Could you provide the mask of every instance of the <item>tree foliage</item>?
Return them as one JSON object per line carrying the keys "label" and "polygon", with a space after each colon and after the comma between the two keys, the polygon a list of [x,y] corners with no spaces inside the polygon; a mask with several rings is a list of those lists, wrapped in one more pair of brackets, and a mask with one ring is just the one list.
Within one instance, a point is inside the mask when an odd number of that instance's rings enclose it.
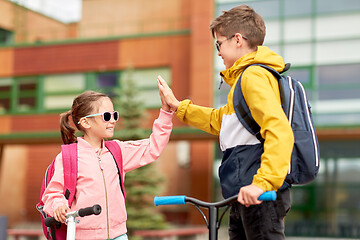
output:
{"label": "tree foliage", "polygon": [[[129,235],[131,235],[133,231],[145,229],[161,229],[166,227],[166,224],[163,215],[156,211],[154,207],[153,200],[154,196],[159,193],[161,184],[163,181],[159,174],[153,166],[150,164],[127,173],[125,177],[126,205],[128,217],[127,224]],[[115,108],[119,110],[120,116],[122,121],[121,130],[121,139],[136,140],[147,138],[148,134],[146,130],[140,128],[140,122],[145,116],[144,104],[139,97],[139,91],[132,77],[133,70],[129,68],[124,73],[121,84],[122,84],[121,88],[117,92],[117,96],[114,100]]]}

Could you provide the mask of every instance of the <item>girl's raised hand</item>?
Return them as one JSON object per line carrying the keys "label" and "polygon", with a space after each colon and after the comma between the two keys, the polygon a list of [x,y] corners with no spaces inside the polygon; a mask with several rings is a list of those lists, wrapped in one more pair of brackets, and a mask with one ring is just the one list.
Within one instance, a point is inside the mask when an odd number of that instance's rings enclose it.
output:
{"label": "girl's raised hand", "polygon": [[157,79],[158,83],[159,91],[162,102],[164,101],[170,108],[170,110],[175,111],[176,111],[179,105],[179,101],[176,98],[172,91],[169,87],[164,79],[159,75]]}
{"label": "girl's raised hand", "polygon": [[161,90],[160,92],[160,86],[159,89],[159,94],[161,99],[162,107],[163,110],[169,112],[171,111],[171,108],[170,107],[165,100],[165,98],[162,92]]}

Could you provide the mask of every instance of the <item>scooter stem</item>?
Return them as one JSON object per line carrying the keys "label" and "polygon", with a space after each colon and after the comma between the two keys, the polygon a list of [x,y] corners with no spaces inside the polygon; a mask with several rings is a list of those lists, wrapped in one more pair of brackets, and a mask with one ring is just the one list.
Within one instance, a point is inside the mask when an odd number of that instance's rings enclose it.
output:
{"label": "scooter stem", "polygon": [[77,212],[71,212],[66,214],[67,218],[67,240],[75,240],[76,227],[76,223],[80,221],[74,219],[79,216]]}

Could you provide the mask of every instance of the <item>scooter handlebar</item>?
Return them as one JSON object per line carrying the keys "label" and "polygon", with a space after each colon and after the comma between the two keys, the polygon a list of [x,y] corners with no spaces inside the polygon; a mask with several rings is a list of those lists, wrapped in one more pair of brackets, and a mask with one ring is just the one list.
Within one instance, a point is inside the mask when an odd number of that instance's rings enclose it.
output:
{"label": "scooter handlebar", "polygon": [[265,192],[261,195],[259,196],[258,200],[263,201],[275,201],[277,196],[276,192],[274,191],[269,191]]}
{"label": "scooter handlebar", "polygon": [[154,202],[155,206],[164,205],[172,205],[185,204],[185,200],[186,196],[182,195],[178,196],[164,196],[160,197],[156,196],[154,199]]}
{"label": "scooter handlebar", "polygon": [[[78,216],[82,217],[87,216],[94,214],[95,215],[99,215],[101,212],[101,206],[99,205],[93,205],[95,206],[80,209],[77,211],[69,213],[67,213],[67,215]],[[57,224],[61,224],[60,222],[56,221],[54,217],[46,217],[44,221],[45,226],[50,227],[51,227]]]}
{"label": "scooter handlebar", "polygon": [[60,222],[56,221],[54,217],[47,217],[47,219],[46,217],[44,221],[45,225],[45,226],[50,227],[51,227],[57,224],[61,224]]}
{"label": "scooter handlebar", "polygon": [[[156,196],[154,199],[154,202],[155,206],[164,205],[173,205],[186,204],[187,201],[190,202],[196,203],[201,206],[208,206],[212,205],[217,206],[221,206],[230,202],[236,201],[237,197],[236,195],[232,197],[216,203],[209,203],[197,200],[197,199],[187,197],[183,195],[178,195],[180,196],[164,196],[160,197]],[[261,195],[260,195],[258,199],[262,201],[275,201],[277,196],[275,191],[267,191],[269,192],[265,192]]]}
{"label": "scooter handlebar", "polygon": [[99,215],[101,212],[101,206],[99,205],[93,205],[95,206],[79,209],[78,212],[79,216],[82,217],[94,214],[95,215]]}

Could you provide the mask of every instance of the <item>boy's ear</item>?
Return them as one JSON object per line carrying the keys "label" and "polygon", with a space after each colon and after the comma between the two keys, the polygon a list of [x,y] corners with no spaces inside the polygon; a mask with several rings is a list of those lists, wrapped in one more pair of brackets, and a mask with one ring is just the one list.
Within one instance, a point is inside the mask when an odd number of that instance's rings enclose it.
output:
{"label": "boy's ear", "polygon": [[238,44],[242,45],[244,40],[242,37],[243,36],[239,33],[236,33],[235,36],[237,43]]}

